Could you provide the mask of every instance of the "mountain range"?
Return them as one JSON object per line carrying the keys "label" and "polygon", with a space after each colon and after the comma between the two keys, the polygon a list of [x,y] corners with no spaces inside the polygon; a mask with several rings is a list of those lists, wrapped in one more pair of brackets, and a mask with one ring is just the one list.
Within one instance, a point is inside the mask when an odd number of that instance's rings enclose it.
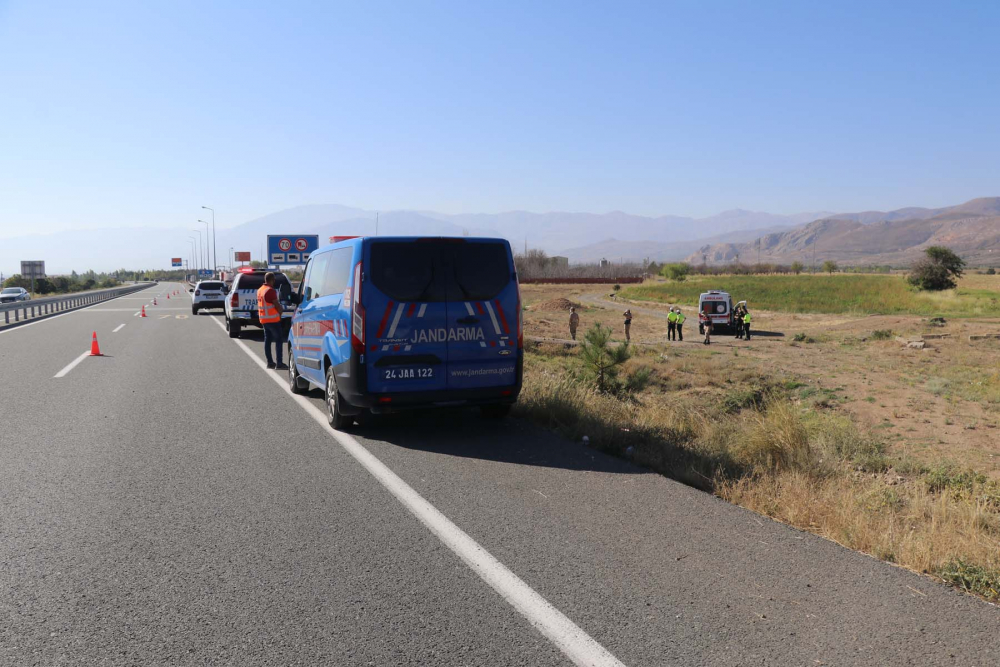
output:
{"label": "mountain range", "polygon": [[691,253],[685,260],[692,263],[725,264],[739,260],[745,263],[760,262],[788,263],[799,261],[809,265],[829,260],[848,265],[881,265],[906,266],[921,256],[927,247],[941,245],[950,247],[972,265],[1000,265],[1000,196],[976,199],[954,206],[935,209],[909,208],[886,212],[873,211],[829,216],[795,228],[761,235],[754,239],[740,241],[733,239],[722,242],[706,244]]}
{"label": "mountain range", "polygon": [[[516,211],[494,214],[445,214],[429,211],[388,211],[378,214],[378,235],[498,236],[509,240],[518,251],[525,246],[568,257],[573,263],[609,260],[706,261],[715,264],[756,260],[759,244],[761,261],[786,263],[834,260],[846,264],[908,264],[929,244],[949,245],[974,264],[1000,264],[1000,198],[982,198],[956,206],[933,209],[912,207],[883,212],[835,213],[822,211],[783,215],[737,209],[702,218],[671,216],[647,217],[617,211],[601,214],[574,212],[535,213]],[[124,268],[167,268],[170,256],[189,256],[188,230],[164,228],[120,228],[25,236],[0,240],[0,269],[7,275],[17,271],[21,259],[45,259],[49,273]],[[218,263],[225,264],[230,248],[261,257],[267,234],[319,234],[322,244],[332,235],[372,235],[376,233],[376,212],[333,204],[299,206],[273,213],[230,228],[217,230]]]}

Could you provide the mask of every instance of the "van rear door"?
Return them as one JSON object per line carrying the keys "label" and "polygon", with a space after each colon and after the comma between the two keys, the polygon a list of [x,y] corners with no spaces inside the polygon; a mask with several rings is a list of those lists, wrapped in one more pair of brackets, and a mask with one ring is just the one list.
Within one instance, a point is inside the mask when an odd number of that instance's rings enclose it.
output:
{"label": "van rear door", "polygon": [[448,312],[440,255],[440,244],[433,240],[375,238],[366,240],[364,264],[366,276],[362,297],[365,308],[365,324],[367,387],[373,393],[407,392],[444,390],[447,386],[448,348],[447,336]]}
{"label": "van rear door", "polygon": [[501,239],[444,239],[442,243],[441,252],[448,303],[448,389],[465,389],[508,386],[516,383],[518,316],[518,297],[514,266],[509,244]]}

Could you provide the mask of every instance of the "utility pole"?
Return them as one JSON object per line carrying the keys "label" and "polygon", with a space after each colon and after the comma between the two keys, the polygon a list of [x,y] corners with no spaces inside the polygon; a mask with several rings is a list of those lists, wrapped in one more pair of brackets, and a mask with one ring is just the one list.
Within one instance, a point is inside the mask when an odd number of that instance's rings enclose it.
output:
{"label": "utility pole", "polygon": [[379,236],[378,235],[379,219],[379,211],[376,211],[375,237]]}

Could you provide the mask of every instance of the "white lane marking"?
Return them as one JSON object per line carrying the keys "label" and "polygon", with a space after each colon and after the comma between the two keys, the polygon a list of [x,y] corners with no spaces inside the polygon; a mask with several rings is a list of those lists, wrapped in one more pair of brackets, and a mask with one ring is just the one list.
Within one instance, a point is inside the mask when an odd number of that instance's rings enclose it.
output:
{"label": "white lane marking", "polygon": [[116,333],[126,326],[126,324],[122,323],[124,324],[121,324],[116,328],[112,331],[112,333]]}
{"label": "white lane marking", "polygon": [[491,304],[487,301],[485,304],[490,316],[497,335],[501,333],[500,327],[494,311]]}
{"label": "white lane marking", "polygon": [[[292,394],[284,375],[267,370],[265,361],[259,358],[241,339],[231,339],[266,373],[355,459],[444,544],[523,616],[528,620],[531,625],[554,644],[578,667],[625,667],[623,663],[555,607],[531,588],[522,580],[414,490],[354,438],[329,426],[325,413],[304,397]],[[224,331],[226,327],[218,318],[212,318]]]}
{"label": "white lane marking", "polygon": [[133,317],[138,316],[140,315],[140,311],[136,311],[138,312],[133,313]]}
{"label": "white lane marking", "polygon": [[404,308],[405,304],[401,303],[398,306],[398,307],[389,331],[387,337],[391,339],[394,335]]}
{"label": "white lane marking", "polygon": [[61,378],[68,374],[74,368],[86,358],[91,355],[89,350],[82,354],[57,373],[53,378]]}

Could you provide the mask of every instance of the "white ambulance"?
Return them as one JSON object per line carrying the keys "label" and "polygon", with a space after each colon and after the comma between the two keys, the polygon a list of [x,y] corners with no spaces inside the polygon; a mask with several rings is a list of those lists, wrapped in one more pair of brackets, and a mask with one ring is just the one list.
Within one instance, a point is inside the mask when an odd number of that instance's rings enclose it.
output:
{"label": "white ambulance", "polygon": [[713,322],[713,333],[721,333],[722,329],[726,328],[730,331],[734,330],[734,310],[732,298],[728,293],[715,290],[700,294],[699,300],[699,333],[704,334],[705,322],[709,319]]}

